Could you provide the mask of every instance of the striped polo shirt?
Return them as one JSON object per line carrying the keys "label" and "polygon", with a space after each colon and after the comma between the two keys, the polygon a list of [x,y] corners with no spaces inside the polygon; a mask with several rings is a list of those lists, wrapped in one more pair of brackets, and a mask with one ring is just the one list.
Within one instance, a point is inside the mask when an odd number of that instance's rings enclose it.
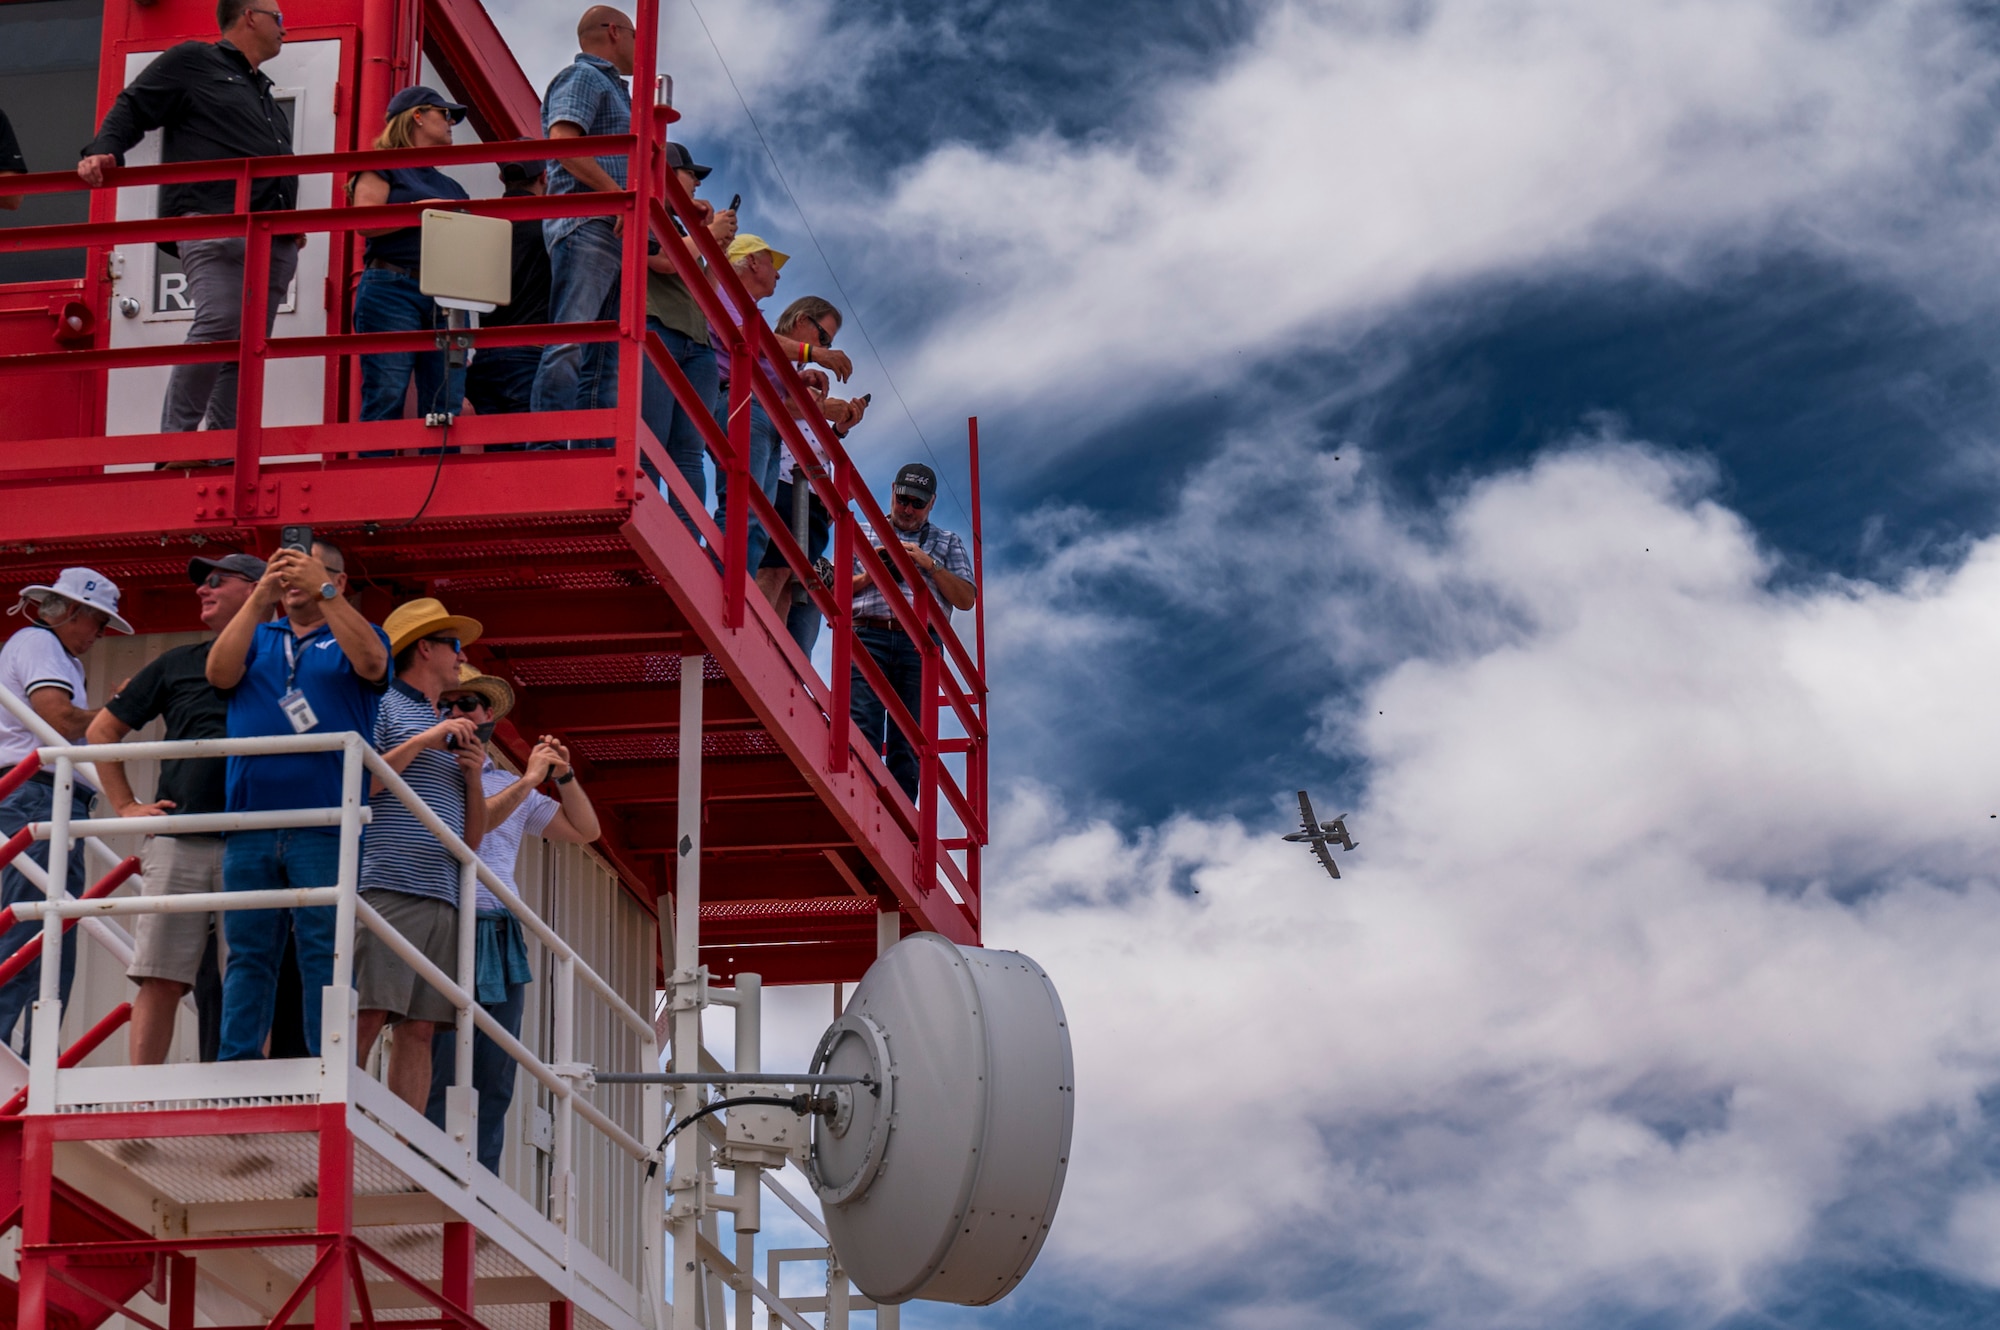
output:
{"label": "striped polo shirt", "polygon": [[[458,902],[459,864],[395,795],[378,788],[371,797],[372,819],[364,834],[359,884],[363,889],[382,888]],[[466,811],[465,779],[452,753],[442,749],[424,749],[400,774],[449,829],[463,836]],[[374,747],[384,753],[440,722],[435,703],[398,678],[383,695],[374,730]]]}

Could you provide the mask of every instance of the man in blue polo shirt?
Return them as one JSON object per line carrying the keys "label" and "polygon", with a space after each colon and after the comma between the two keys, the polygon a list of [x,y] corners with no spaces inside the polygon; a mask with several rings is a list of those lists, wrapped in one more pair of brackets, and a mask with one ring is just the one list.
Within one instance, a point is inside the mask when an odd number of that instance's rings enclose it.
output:
{"label": "man in blue polo shirt", "polygon": [[[447,827],[475,850],[481,841],[486,809],[482,788],[485,737],[473,720],[458,714],[440,720],[438,697],[458,684],[463,648],[482,632],[478,621],[449,614],[438,600],[425,597],[398,606],[385,620],[397,675],[382,703],[373,737],[380,754]],[[371,818],[360,867],[361,899],[448,976],[458,976],[460,862],[394,793],[378,789],[371,799]],[[390,1089],[421,1113],[430,1093],[432,1040],[438,1025],[453,1023],[457,1009],[371,929],[357,932],[354,976],[360,999],[355,1055],[364,1062],[385,1025],[396,1027],[384,1080]]]}
{"label": "man in blue polo shirt", "polygon": [[[371,737],[381,699],[394,674],[387,636],[345,600],[344,555],[329,542],[316,541],[309,553],[285,548],[275,552],[255,590],[208,651],[207,680],[228,695],[229,738],[352,731]],[[231,910],[224,917],[229,954],[225,973],[220,1057],[223,1061],[262,1058],[276,994],[278,971],[288,930],[293,935],[302,985],[305,1044],[315,1056],[321,1047],[321,991],[332,979],[336,910],[329,906],[292,910]],[[338,881],[339,833],[334,827],[234,832],[226,839],[223,871],[225,891],[331,886]],[[341,800],[342,754],[333,752],[228,758],[226,781],[227,810],[242,812],[338,807]],[[281,605],[284,617],[268,618]]]}

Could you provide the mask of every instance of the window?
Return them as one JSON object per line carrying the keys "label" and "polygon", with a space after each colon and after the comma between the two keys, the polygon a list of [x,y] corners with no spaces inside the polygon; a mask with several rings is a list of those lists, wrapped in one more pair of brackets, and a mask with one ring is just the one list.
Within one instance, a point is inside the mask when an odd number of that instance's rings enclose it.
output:
{"label": "window", "polygon": [[[32,173],[74,168],[81,147],[94,137],[99,53],[102,25],[102,0],[39,0],[33,3],[0,3],[0,110],[6,111]],[[0,282],[80,279],[85,275],[85,249],[0,254]],[[18,212],[0,212],[0,226],[33,226],[88,221],[89,194],[80,193],[27,197]]]}

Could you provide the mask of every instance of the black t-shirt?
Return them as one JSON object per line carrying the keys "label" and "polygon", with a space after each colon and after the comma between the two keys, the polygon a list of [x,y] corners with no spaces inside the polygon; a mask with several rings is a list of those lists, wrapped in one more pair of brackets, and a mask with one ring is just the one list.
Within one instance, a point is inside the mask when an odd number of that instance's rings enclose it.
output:
{"label": "black t-shirt", "polygon": [[[512,302],[480,317],[481,327],[522,326],[548,322],[551,275],[551,266],[541,220],[531,220],[512,223]],[[509,198],[527,196],[532,192],[524,188],[509,187],[504,195]]]}
{"label": "black t-shirt", "polygon": [[19,146],[18,140],[4,111],[0,111],[0,172],[13,172],[26,173],[28,168]]}
{"label": "black t-shirt", "polygon": [[[212,641],[174,647],[141,669],[118,694],[105,703],[108,712],[135,730],[164,714],[166,741],[227,737],[227,698],[206,680],[206,663]],[[173,759],[163,763],[156,797],[175,801],[174,813],[185,814],[226,812],[226,758]]]}

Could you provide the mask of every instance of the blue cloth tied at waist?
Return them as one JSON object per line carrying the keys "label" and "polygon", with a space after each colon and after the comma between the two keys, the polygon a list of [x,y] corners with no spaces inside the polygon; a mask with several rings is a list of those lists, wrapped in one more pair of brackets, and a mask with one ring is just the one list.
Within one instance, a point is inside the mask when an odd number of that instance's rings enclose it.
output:
{"label": "blue cloth tied at waist", "polygon": [[476,954],[476,1000],[486,1007],[506,1002],[509,986],[531,982],[534,976],[520,923],[509,912],[480,912],[477,917]]}

